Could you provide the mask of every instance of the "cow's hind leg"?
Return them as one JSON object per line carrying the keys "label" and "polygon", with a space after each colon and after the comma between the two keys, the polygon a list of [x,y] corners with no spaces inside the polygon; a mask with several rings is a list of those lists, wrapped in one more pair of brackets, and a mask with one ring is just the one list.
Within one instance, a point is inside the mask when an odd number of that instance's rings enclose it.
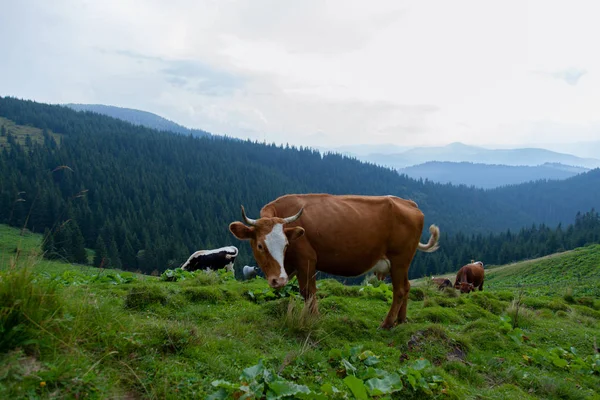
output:
{"label": "cow's hind leg", "polygon": [[408,277],[408,271],[412,258],[397,256],[395,257],[389,257],[391,264],[391,269],[390,273],[392,282],[393,292],[393,299],[391,307],[385,319],[381,325],[381,328],[385,329],[389,329],[393,327],[398,319],[402,322],[405,322],[406,318],[408,297],[409,296],[410,284]]}
{"label": "cow's hind leg", "polygon": [[483,286],[484,282],[482,281],[483,282],[479,285],[478,289],[479,287],[479,291],[483,291]]}

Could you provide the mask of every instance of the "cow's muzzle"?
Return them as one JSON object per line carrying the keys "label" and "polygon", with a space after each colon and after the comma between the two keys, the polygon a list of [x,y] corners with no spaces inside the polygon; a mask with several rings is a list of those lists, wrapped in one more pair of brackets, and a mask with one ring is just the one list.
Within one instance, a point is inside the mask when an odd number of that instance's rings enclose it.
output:
{"label": "cow's muzzle", "polygon": [[287,283],[287,278],[283,277],[272,277],[274,278],[269,278],[268,282],[271,287],[275,289],[278,289],[284,287]]}

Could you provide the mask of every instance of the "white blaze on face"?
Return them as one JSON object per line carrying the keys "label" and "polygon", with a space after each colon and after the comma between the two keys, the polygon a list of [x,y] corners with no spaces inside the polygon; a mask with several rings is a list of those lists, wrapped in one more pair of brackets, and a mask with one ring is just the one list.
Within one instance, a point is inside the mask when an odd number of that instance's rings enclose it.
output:
{"label": "white blaze on face", "polygon": [[288,242],[283,230],[283,224],[276,224],[270,233],[266,235],[265,240],[265,244],[271,255],[278,263],[280,266],[280,273],[279,277],[287,279],[287,274],[284,268],[284,254],[285,248]]}

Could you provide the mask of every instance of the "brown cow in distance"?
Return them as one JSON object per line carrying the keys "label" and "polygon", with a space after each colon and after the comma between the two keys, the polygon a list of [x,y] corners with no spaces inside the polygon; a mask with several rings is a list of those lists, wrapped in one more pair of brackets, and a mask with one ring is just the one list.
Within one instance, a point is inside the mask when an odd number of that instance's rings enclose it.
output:
{"label": "brown cow in distance", "polygon": [[404,323],[410,286],[408,275],[408,270],[416,251],[432,252],[438,249],[439,228],[433,224],[429,229],[431,235],[427,244],[419,243],[424,224],[424,216],[415,202],[392,196],[374,196],[311,194],[282,196],[264,206],[260,212],[260,218],[255,220],[247,217],[242,205],[242,216],[245,224],[237,221],[230,224],[229,229],[239,240],[249,240],[256,260],[271,287],[280,288],[286,284],[290,276],[297,275],[301,293],[314,313],[318,312],[316,300],[316,272],[321,271],[330,274],[347,277],[359,276],[373,270],[380,277],[390,274],[393,288],[393,301],[389,312],[380,327],[388,329],[394,326],[398,320]]}
{"label": "brown cow in distance", "polygon": [[461,293],[468,293],[475,290],[477,286],[481,292],[483,290],[483,286],[485,273],[482,261],[478,261],[473,263],[465,265],[458,271],[454,285],[455,289],[460,289]]}
{"label": "brown cow in distance", "polygon": [[452,282],[447,278],[438,278],[432,277],[431,279],[433,283],[437,285],[439,290],[441,290],[447,287],[451,287],[452,286]]}

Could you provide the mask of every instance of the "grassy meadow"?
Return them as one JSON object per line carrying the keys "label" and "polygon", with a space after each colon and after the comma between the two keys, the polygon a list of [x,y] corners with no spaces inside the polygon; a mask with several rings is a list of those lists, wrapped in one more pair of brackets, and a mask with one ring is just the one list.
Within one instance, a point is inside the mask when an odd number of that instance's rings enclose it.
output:
{"label": "grassy meadow", "polygon": [[[0,127],[4,126],[5,131],[8,136],[8,133],[12,134],[18,144],[22,145],[26,145],[28,136],[33,143],[42,143],[44,139],[42,129],[36,128],[31,126],[19,125],[8,119],[0,117]],[[5,147],[9,147],[7,136],[0,136],[0,148]],[[57,143],[60,143],[61,135],[49,131],[50,135],[55,139]]]}
{"label": "grassy meadow", "polygon": [[463,295],[452,289],[440,291],[428,284],[429,277],[412,282],[407,323],[388,331],[377,329],[389,309],[392,294],[388,284],[366,279],[362,286],[345,286],[333,280],[318,281],[319,316],[306,315],[294,281],[280,291],[272,291],[263,279],[240,282],[227,273],[185,273],[177,270],[155,277],[44,260],[40,254],[41,236],[0,225],[0,398],[239,399],[388,399],[393,398],[490,399],[600,399],[600,354],[596,351],[600,340],[600,244],[545,258],[488,269],[484,291]]}

